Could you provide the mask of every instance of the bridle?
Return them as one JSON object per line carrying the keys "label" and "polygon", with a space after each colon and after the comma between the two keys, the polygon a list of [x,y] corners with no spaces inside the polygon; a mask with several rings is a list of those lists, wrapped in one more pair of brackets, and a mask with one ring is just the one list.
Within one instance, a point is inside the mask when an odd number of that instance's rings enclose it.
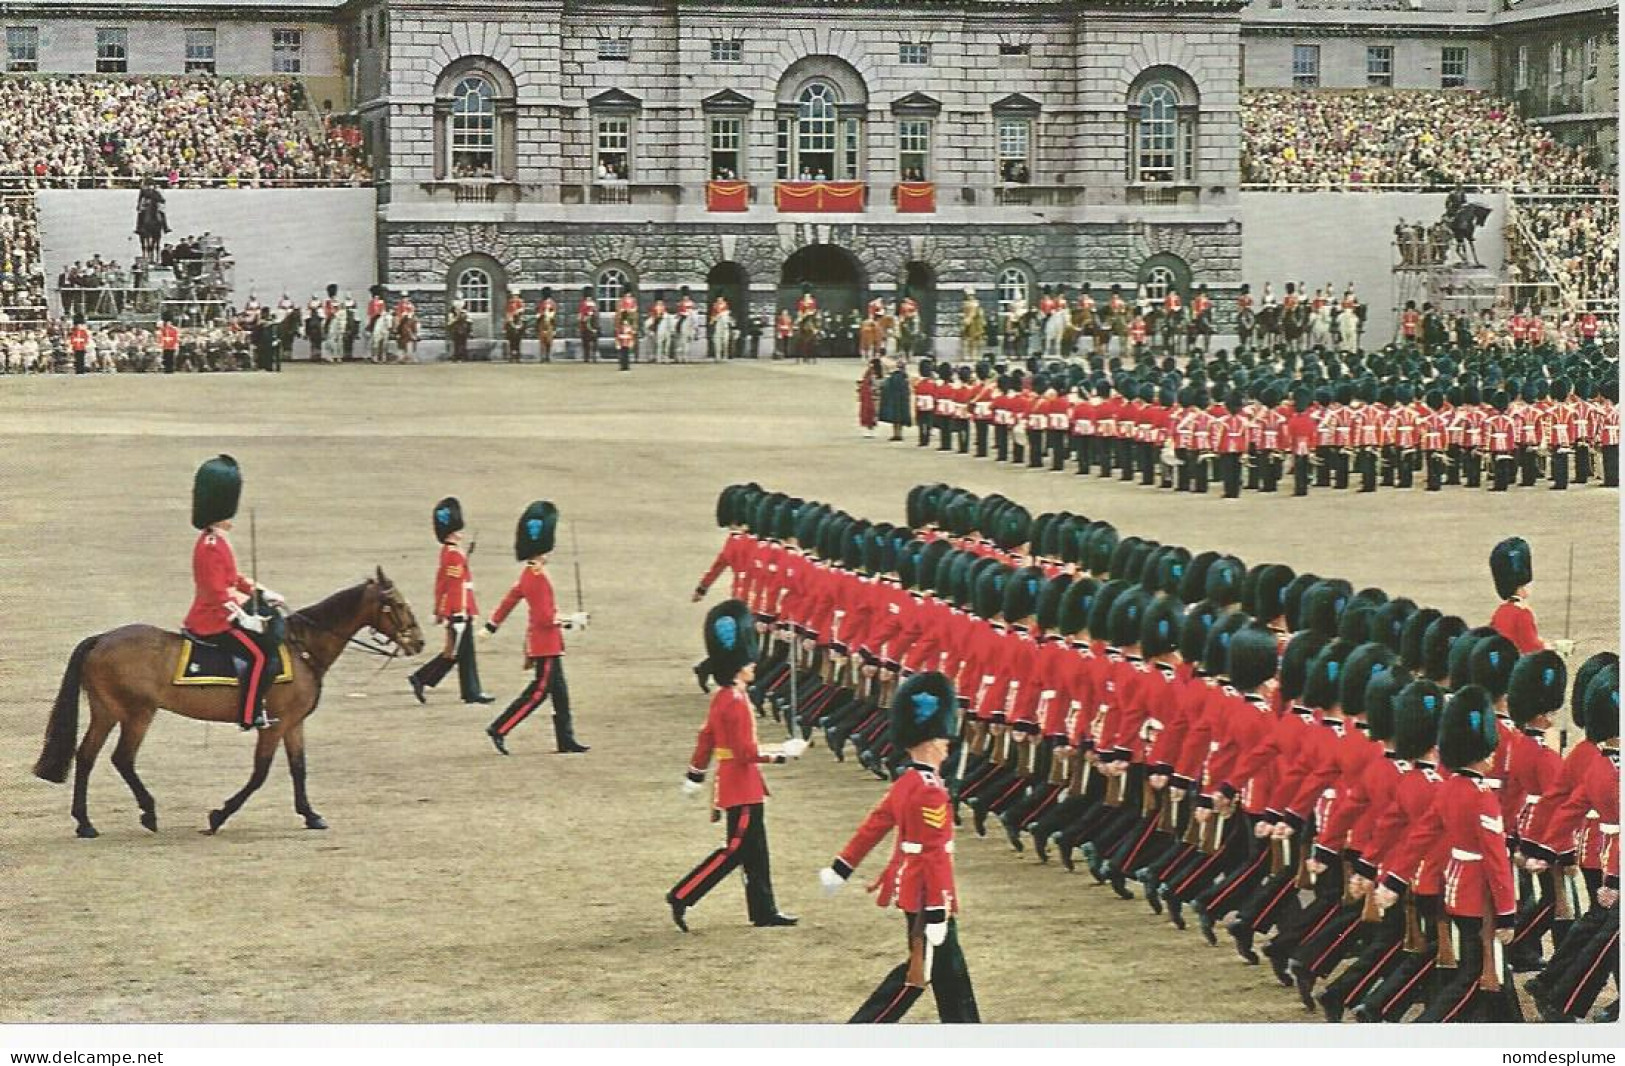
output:
{"label": "bridle", "polygon": [[[344,637],[346,644],[369,654],[386,660],[380,665],[380,672],[403,654],[403,649],[394,637],[388,636],[369,624],[378,639],[363,640],[351,635]],[[318,622],[301,611],[289,611],[284,616],[290,619],[296,619],[313,629],[329,635],[338,636],[337,630]],[[380,598],[379,613],[393,620],[393,605],[387,597],[385,587],[379,586]],[[393,592],[393,585],[387,590]]]}

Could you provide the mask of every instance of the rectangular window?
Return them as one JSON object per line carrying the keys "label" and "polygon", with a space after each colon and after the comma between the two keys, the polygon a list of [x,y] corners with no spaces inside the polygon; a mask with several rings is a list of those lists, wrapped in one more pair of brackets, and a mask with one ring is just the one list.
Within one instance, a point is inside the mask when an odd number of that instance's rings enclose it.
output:
{"label": "rectangular window", "polygon": [[777,123],[776,140],[776,172],[777,180],[784,181],[790,180],[795,176],[792,172],[792,154],[793,122],[788,118],[780,118]]}
{"label": "rectangular window", "polygon": [[1584,57],[1584,79],[1589,80],[1595,79],[1598,75],[1599,54],[1598,47],[1598,41],[1596,37],[1588,37],[1584,43],[1583,53]]}
{"label": "rectangular window", "polygon": [[1553,42],[1549,47],[1548,70],[1548,82],[1553,85],[1560,83],[1563,79],[1565,66],[1564,59],[1564,48],[1560,42]]}
{"label": "rectangular window", "polygon": [[1031,182],[1031,121],[1019,118],[1000,118],[997,127],[997,160],[999,180],[1006,183],[1027,184]]}
{"label": "rectangular window", "polygon": [[8,72],[29,72],[38,70],[38,29],[34,27],[15,27],[7,27],[6,33]]}
{"label": "rectangular window", "polygon": [[915,42],[901,42],[899,46],[899,63],[905,65],[928,65],[930,61],[930,47],[927,43]]}
{"label": "rectangular window", "polygon": [[599,38],[597,45],[597,58],[601,61],[622,61],[631,59],[631,39],[624,37],[616,38]]}
{"label": "rectangular window", "polygon": [[743,41],[738,39],[723,39],[713,38],[710,42],[710,57],[713,62],[722,62],[735,63],[742,62]]}
{"label": "rectangular window", "polygon": [[212,29],[186,29],[185,36],[184,69],[186,73],[215,73],[216,30]]}
{"label": "rectangular window", "polygon": [[930,154],[931,148],[931,121],[927,119],[903,119],[898,123],[899,174],[902,181],[924,182],[931,180]]}
{"label": "rectangular window", "polygon": [[1517,50],[1514,89],[1519,91],[1528,89],[1529,61],[1529,51],[1527,45],[1520,45]]}
{"label": "rectangular window", "polygon": [[597,119],[596,136],[597,181],[628,181],[630,176],[629,163],[630,119],[626,117],[603,117]]}
{"label": "rectangular window", "polygon": [[1367,83],[1369,87],[1391,87],[1393,83],[1393,59],[1394,51],[1392,46],[1367,46]]}
{"label": "rectangular window", "polygon": [[293,74],[301,73],[302,68],[302,31],[298,29],[272,29],[272,73]]}
{"label": "rectangular window", "polygon": [[861,175],[860,166],[860,126],[858,120],[854,118],[842,119],[843,131],[843,166],[841,172],[835,176],[842,180],[859,180]]}
{"label": "rectangular window", "polygon": [[1000,42],[999,47],[999,55],[1004,56],[1026,56],[1030,54],[1031,48],[1030,43],[1022,42]]}
{"label": "rectangular window", "polygon": [[1311,88],[1318,87],[1320,83],[1320,49],[1319,45],[1303,44],[1293,44],[1292,49],[1292,83],[1295,88]]}
{"label": "rectangular window", "polygon": [[365,46],[369,49],[373,47],[374,40],[373,25],[373,17],[371,12],[367,12],[364,17]]}
{"label": "rectangular window", "polygon": [[1441,88],[1459,88],[1467,85],[1468,75],[1469,53],[1466,47],[1443,47],[1441,54]]}
{"label": "rectangular window", "polygon": [[122,27],[116,28],[98,28],[96,32],[96,73],[126,73],[128,69],[128,48],[127,29]]}
{"label": "rectangular window", "polygon": [[743,119],[735,117],[715,117],[710,120],[710,144],[711,180],[737,180],[743,173],[741,149],[743,140]]}

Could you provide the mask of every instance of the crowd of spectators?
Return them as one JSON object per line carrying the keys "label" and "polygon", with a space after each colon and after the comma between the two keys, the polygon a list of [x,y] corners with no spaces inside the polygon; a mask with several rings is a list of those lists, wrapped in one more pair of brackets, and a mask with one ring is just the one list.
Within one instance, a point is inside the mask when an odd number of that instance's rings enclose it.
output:
{"label": "crowd of spectators", "polygon": [[1558,143],[1544,130],[1520,118],[1512,106],[1481,93],[1462,90],[1296,90],[1264,89],[1243,92],[1243,183],[1274,187],[1336,190],[1398,185],[1442,189],[1458,184],[1508,187],[1521,191],[1539,191],[1556,187],[1600,184],[1580,151]]}
{"label": "crowd of spectators", "polygon": [[[68,340],[73,324],[63,318],[0,333],[0,374],[73,374],[77,366]],[[156,329],[122,324],[108,324],[90,327],[84,363],[88,373],[159,373],[164,367]],[[220,372],[252,369],[254,361],[250,335],[236,321],[223,324],[183,328],[183,338],[176,369],[185,372]]]}
{"label": "crowd of spectators", "polygon": [[1618,267],[1620,223],[1618,203],[1612,196],[1568,199],[1527,198],[1514,200],[1518,224],[1509,229],[1508,257],[1520,278],[1548,276],[1556,283],[1566,307],[1617,306],[1619,295]]}
{"label": "crowd of spectators", "polygon": [[65,75],[14,75],[0,78],[0,178],[31,179],[45,186],[74,180],[97,184],[107,179],[157,178],[161,185],[262,185],[293,182],[341,183],[367,180],[368,172],[360,146],[349,129],[339,130],[331,118],[306,119],[302,89],[291,79],[239,79],[186,76],[120,77]]}
{"label": "crowd of spectators", "polygon": [[44,299],[44,279],[40,266],[40,243],[35,206],[32,198],[27,196],[0,196],[0,322],[43,305]]}

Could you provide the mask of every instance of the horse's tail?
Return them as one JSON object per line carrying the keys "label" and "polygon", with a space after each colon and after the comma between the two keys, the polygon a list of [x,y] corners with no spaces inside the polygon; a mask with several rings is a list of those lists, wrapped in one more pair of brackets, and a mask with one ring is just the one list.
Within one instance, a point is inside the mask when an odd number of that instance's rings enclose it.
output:
{"label": "horse's tail", "polygon": [[55,783],[65,782],[76,743],[80,696],[80,677],[84,659],[98,641],[100,636],[91,636],[81,641],[72,653],[48,722],[44,746],[33,771],[38,778]]}

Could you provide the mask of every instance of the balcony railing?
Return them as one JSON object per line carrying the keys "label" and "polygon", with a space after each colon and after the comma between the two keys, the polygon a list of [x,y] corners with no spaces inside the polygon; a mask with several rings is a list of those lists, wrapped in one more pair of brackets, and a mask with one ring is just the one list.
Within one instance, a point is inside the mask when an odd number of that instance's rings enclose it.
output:
{"label": "balcony railing", "polygon": [[567,184],[560,186],[560,203],[569,204],[671,206],[684,203],[684,186],[671,183],[650,183],[631,181],[604,181],[584,184]]}
{"label": "balcony railing", "polygon": [[966,187],[965,192],[972,194],[964,199],[969,203],[990,203],[997,206],[1030,207],[1038,206],[1053,207],[1081,206],[1084,201],[1084,189],[1080,186],[1056,184],[1026,184],[1004,183],[985,188]]}

